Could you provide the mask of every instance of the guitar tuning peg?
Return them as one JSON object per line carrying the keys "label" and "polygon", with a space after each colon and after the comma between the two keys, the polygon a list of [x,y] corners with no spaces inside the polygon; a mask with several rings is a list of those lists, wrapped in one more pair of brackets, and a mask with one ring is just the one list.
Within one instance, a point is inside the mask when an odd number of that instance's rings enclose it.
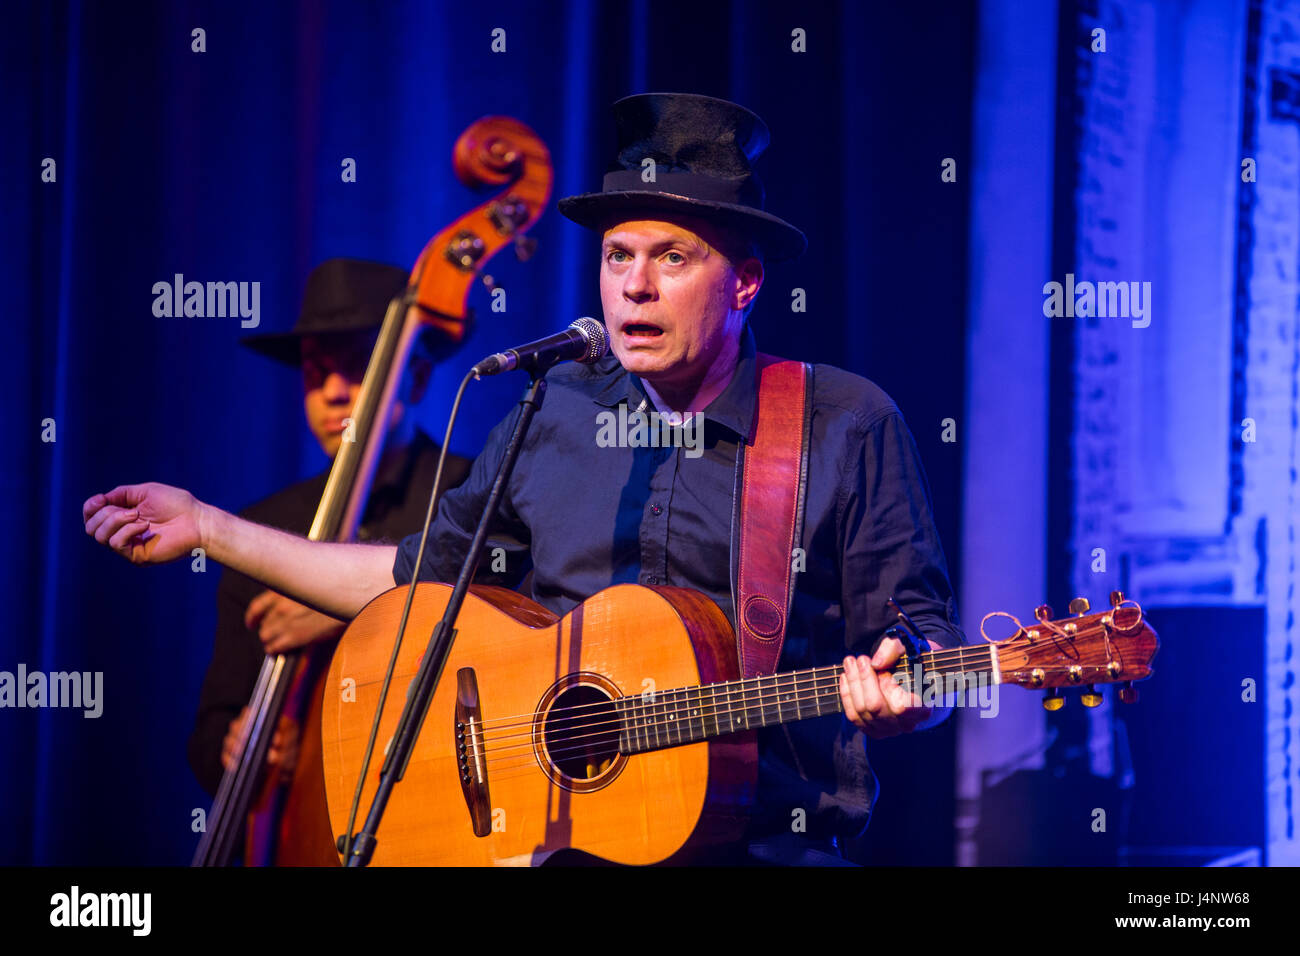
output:
{"label": "guitar tuning peg", "polygon": [[1090,611],[1090,603],[1086,597],[1077,597],[1070,602],[1069,609],[1070,613],[1078,616],[1082,616]]}
{"label": "guitar tuning peg", "polygon": [[1112,608],[1118,608],[1126,599],[1122,591],[1118,590],[1114,590],[1110,592],[1109,601]]}
{"label": "guitar tuning peg", "polygon": [[1046,604],[1038,606],[1035,610],[1035,617],[1041,621],[1046,621],[1051,619],[1054,615],[1051,606]]}
{"label": "guitar tuning peg", "polygon": [[1061,694],[1059,690],[1054,688],[1046,693],[1042,702],[1044,709],[1050,712],[1054,712],[1063,708],[1065,704],[1065,699]]}
{"label": "guitar tuning peg", "polygon": [[1081,697],[1081,702],[1085,707],[1092,708],[1100,706],[1103,699],[1101,693],[1097,691],[1095,685],[1089,684],[1084,687]]}
{"label": "guitar tuning peg", "polygon": [[1126,704],[1133,704],[1137,702],[1138,698],[1138,691],[1131,682],[1123,682],[1119,687],[1118,696],[1120,701]]}

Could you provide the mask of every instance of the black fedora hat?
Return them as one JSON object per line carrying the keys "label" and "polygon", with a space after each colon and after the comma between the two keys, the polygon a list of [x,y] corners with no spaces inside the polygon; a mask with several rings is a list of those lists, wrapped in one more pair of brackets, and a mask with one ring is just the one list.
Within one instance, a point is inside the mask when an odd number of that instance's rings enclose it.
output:
{"label": "black fedora hat", "polygon": [[[756,114],[738,104],[708,96],[678,93],[647,93],[622,98],[613,105],[617,128],[618,154],[604,178],[602,191],[560,199],[557,209],[569,219],[589,228],[602,228],[615,219],[646,212],[690,213],[738,229],[755,240],[769,259],[791,259],[806,249],[807,239],[799,229],[764,210],[764,190],[752,164],[771,141],[767,126]],[[653,181],[646,181],[650,176],[646,158],[653,160]]]}
{"label": "black fedora hat", "polygon": [[345,258],[332,258],[324,261],[314,268],[308,277],[299,316],[291,331],[284,333],[268,333],[245,337],[240,341],[250,348],[281,362],[295,366],[300,365],[300,341],[303,336],[376,330],[382,326],[389,302],[408,285],[408,271],[392,265],[370,261]]}

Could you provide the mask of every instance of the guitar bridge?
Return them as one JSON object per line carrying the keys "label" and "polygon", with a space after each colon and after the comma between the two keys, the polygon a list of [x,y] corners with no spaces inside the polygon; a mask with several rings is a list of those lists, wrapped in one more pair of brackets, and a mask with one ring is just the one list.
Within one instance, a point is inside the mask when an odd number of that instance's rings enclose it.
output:
{"label": "guitar bridge", "polygon": [[457,673],[457,695],[454,730],[458,772],[464,797],[466,801],[475,835],[482,838],[491,832],[491,809],[486,764],[486,755],[478,691],[475,672],[473,668],[461,668]]}

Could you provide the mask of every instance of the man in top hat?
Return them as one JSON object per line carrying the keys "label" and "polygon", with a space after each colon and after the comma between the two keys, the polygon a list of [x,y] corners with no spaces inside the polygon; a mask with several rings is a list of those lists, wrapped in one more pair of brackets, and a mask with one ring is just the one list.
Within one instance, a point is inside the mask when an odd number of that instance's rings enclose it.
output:
{"label": "man in top hat", "polygon": [[[290,332],[256,335],[243,340],[248,347],[300,372],[307,426],[330,460],[338,453],[389,301],[407,286],[407,272],[395,266],[337,257],[323,262],[309,274],[298,320]],[[213,657],[204,679],[195,726],[189,742],[189,760],[197,778],[209,793],[215,793],[225,767],[233,761],[244,716],[264,656],[339,637],[346,624],[267,588],[229,566],[223,570],[218,589],[218,618]],[[361,541],[395,540],[422,527],[425,517],[440,447],[416,425],[409,410],[423,399],[436,358],[451,346],[432,328],[419,336],[392,411],[389,430],[357,533]],[[244,509],[241,517],[301,535],[309,531],[329,475],[328,469]],[[296,754],[296,729],[286,714],[273,740],[267,762],[291,776]],[[463,482],[471,462],[449,453],[442,477],[442,491]]]}
{"label": "man in top hat", "polygon": [[[600,294],[613,354],[593,366],[562,364],[547,374],[548,388],[492,530],[532,559],[534,598],[558,614],[614,583],[672,584],[702,591],[735,622],[733,526],[745,444],[753,440],[757,394],[756,345],[745,316],[763,284],[764,262],[798,256],[807,244],[801,231],[766,210],[753,162],[769,142],[768,129],[753,112],[723,100],[689,94],[644,94],[614,104],[620,148],[600,192],[561,200],[560,211],[601,236]],[[963,643],[925,479],[911,434],[894,402],[871,382],[830,366],[813,367],[811,430],[803,495],[802,554],[779,670],[843,663],[839,689],[844,713],[760,730],[757,807],[746,843],[732,862],[841,863],[838,846],[865,828],[877,791],[864,740],[922,729],[943,718],[895,683],[889,672],[904,648],[884,632],[897,619],[886,603],[894,597],[936,649]],[[377,592],[412,579],[418,539],[406,538],[396,548],[312,544],[239,520],[176,489],[154,484],[122,487],[90,498],[83,509],[87,532],[138,564],[169,560],[202,543],[209,554],[333,614],[353,615]],[[444,496],[418,577],[442,581],[454,578],[499,464],[517,411],[494,429],[464,484]],[[611,447],[595,440],[597,415],[616,407],[704,417],[703,455],[685,455],[682,448]],[[488,570],[482,579],[511,584]]]}

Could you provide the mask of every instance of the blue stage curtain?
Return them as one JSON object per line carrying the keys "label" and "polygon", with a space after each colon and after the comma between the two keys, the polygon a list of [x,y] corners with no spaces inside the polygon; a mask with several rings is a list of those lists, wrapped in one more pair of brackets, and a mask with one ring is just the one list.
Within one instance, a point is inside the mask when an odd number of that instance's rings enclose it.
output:
{"label": "blue stage curtain", "polygon": [[[949,562],[960,552],[960,448],[940,441],[941,421],[962,409],[967,181],[940,182],[940,161],[968,156],[974,3],[888,5],[695,2],[681,5],[566,0],[552,3],[177,2],[8,4],[0,37],[3,220],[4,376],[9,426],[3,496],[0,669],[103,672],[103,716],[53,709],[0,711],[0,814],[8,827],[0,862],[52,864],[185,863],[194,847],[193,813],[210,805],[187,768],[184,750],[211,647],[217,567],[134,568],[84,537],[79,511],[85,497],[123,483],[162,480],[235,510],[327,464],[304,427],[298,378],[241,347],[238,318],[155,318],[153,283],[186,280],[260,282],[260,332],[290,327],[310,267],[332,255],[410,264],[437,229],[480,200],[452,177],[451,143],[482,114],[513,114],[546,139],[556,166],[555,197],[598,188],[614,142],[608,106],[621,95],[652,90],[700,92],[740,100],[768,120],[774,143],[763,162],[769,208],[807,230],[811,250],[800,262],[773,265],[752,319],[764,350],[844,367],[878,381],[904,408],[930,473]],[[506,252],[486,269],[508,293],[508,311],[494,314],[483,286],[471,296],[479,326],[459,358],[464,363],[600,312],[596,239],[549,208],[534,230],[539,249],[526,264]],[[452,447],[471,455],[524,385],[508,378],[475,386]],[[910,862],[950,862],[951,776],[928,781],[944,802],[921,809],[932,840]],[[440,367],[421,419],[440,434],[462,364]],[[939,731],[925,765],[952,766],[952,738]],[[356,160],[356,183],[341,181],[344,159]],[[796,288],[805,291],[807,312],[791,312]],[[505,30],[505,53],[491,50],[495,28]],[[45,159],[54,160],[54,182],[41,181]],[[793,50],[795,30],[806,35],[806,53]]]}

